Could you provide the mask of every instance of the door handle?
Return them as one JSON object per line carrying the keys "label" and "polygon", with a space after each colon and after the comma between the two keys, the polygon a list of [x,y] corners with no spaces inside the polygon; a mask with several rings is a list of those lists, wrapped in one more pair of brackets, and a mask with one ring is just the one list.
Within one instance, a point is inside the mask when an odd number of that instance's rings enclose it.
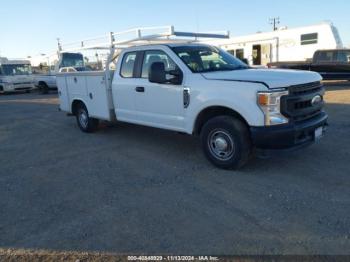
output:
{"label": "door handle", "polygon": [[139,86],[135,88],[135,91],[138,92],[144,92],[145,90],[145,88],[140,86]]}

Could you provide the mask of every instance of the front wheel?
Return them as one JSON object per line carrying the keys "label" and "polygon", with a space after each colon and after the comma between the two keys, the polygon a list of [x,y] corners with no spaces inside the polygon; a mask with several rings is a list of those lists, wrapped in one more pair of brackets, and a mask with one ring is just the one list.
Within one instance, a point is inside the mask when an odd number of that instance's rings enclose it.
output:
{"label": "front wheel", "polygon": [[99,123],[98,119],[93,118],[89,117],[89,114],[87,109],[85,105],[81,103],[82,104],[79,104],[77,109],[76,111],[76,115],[77,123],[80,129],[84,132],[88,133],[96,131],[97,128]]}
{"label": "front wheel", "polygon": [[39,89],[42,95],[43,94],[48,94],[49,92],[49,87],[44,83],[40,83],[39,85]]}
{"label": "front wheel", "polygon": [[228,169],[237,169],[243,166],[248,160],[251,153],[251,142],[248,128],[243,122],[230,116],[219,116],[211,119],[204,125],[200,134],[202,147],[205,154],[209,161],[219,168]]}

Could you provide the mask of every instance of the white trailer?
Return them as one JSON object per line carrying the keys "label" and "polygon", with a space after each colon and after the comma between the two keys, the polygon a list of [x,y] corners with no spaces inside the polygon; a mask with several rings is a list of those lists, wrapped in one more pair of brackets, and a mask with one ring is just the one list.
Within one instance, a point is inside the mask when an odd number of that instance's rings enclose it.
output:
{"label": "white trailer", "polygon": [[[87,71],[73,72],[63,72],[62,64],[80,64],[80,60],[66,62],[64,56],[60,57],[61,72],[57,74],[57,84],[61,110],[76,116],[77,125],[84,132],[96,131],[99,120],[118,121],[137,124],[181,132],[191,135],[199,135],[205,155],[215,165],[221,168],[238,168],[247,162],[254,148],[265,150],[298,148],[312,143],[323,136],[328,116],[323,110],[323,99],[324,89],[321,83],[321,76],[314,72],[282,70],[252,69],[227,52],[219,48],[197,42],[201,38],[228,38],[228,34],[214,34],[179,32],[172,27],[138,29],[109,35],[109,42],[101,42],[97,39],[81,42],[77,48],[71,47],[67,50],[59,43],[60,53],[66,51],[99,49],[110,50],[104,71],[91,72]],[[128,39],[124,37],[131,34]]]}
{"label": "white trailer", "polygon": [[249,64],[253,66],[266,65],[271,62],[296,61],[304,61],[312,59],[312,58],[316,50],[342,48],[343,45],[337,29],[333,24],[327,22],[319,24],[295,28],[282,27],[275,31],[269,32],[262,32],[250,35],[233,37],[229,39],[220,41],[214,41],[210,44],[218,45],[238,58],[247,60]]}
{"label": "white trailer", "polygon": [[0,93],[20,91],[25,91],[30,92],[34,87],[34,85],[30,61],[26,60],[11,60],[4,57],[0,57]]}

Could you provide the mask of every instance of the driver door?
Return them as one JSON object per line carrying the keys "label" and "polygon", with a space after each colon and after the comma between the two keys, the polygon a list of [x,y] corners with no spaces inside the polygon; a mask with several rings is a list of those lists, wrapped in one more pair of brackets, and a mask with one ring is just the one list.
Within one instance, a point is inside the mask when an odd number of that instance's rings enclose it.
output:
{"label": "driver door", "polygon": [[185,130],[184,116],[183,95],[184,89],[182,84],[177,85],[168,83],[163,84],[151,83],[148,78],[148,72],[151,65],[155,62],[163,62],[165,65],[165,71],[174,70],[178,68],[174,61],[162,50],[148,50],[143,52],[143,56],[141,78],[135,79],[135,95],[134,97],[136,114],[138,118],[138,122],[142,124],[162,128],[181,131]]}

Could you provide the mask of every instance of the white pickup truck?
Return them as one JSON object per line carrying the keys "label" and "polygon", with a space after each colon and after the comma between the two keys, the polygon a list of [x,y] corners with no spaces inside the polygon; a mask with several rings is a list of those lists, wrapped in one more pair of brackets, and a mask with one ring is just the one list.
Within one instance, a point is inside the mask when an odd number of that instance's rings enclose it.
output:
{"label": "white pickup truck", "polygon": [[48,74],[44,75],[34,75],[34,80],[35,86],[39,89],[42,94],[46,94],[49,93],[50,90],[56,90],[57,88],[56,79],[56,75],[54,74]]}
{"label": "white pickup truck", "polygon": [[65,52],[60,54],[61,60],[63,63],[58,64],[58,61],[54,60],[52,64],[50,64],[50,58],[42,64],[35,68],[35,74],[33,74],[34,82],[35,85],[39,90],[42,94],[47,94],[51,90],[57,90],[56,76],[57,72],[74,72],[85,69],[83,67],[84,60],[82,54],[76,53],[69,53]]}
{"label": "white pickup truck", "polygon": [[258,69],[252,69],[228,53],[216,47],[197,43],[165,43],[163,44],[140,45],[124,48],[117,56],[111,56],[111,61],[115,61],[115,69],[97,72],[84,72],[58,73],[57,80],[60,102],[60,110],[68,112],[76,116],[78,126],[85,132],[92,132],[97,129],[99,120],[120,121],[176,131],[199,136],[206,157],[216,166],[227,169],[237,169],[246,163],[255,148],[264,149],[286,149],[295,148],[310,144],[322,136],[327,125],[327,115],[323,110],[323,99],[324,89],[321,83],[321,76],[316,73],[301,71]]}

